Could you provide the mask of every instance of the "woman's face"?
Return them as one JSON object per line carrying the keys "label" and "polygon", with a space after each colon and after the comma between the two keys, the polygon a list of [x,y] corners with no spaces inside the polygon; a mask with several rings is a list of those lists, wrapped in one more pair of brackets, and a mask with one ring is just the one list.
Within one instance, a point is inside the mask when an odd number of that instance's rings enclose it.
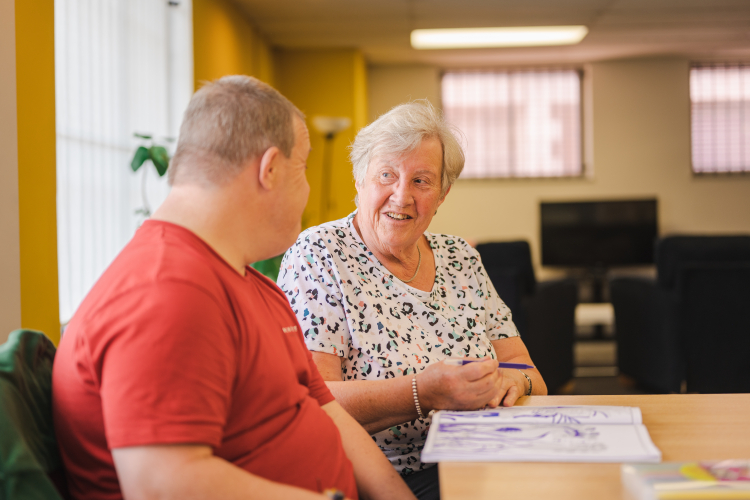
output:
{"label": "woman's face", "polygon": [[357,222],[368,246],[375,246],[380,252],[393,254],[407,249],[416,243],[429,225],[435,212],[444,200],[441,190],[443,151],[439,139],[431,138],[423,141],[417,149],[403,156],[373,158],[368,167],[363,183],[357,183],[359,202]]}

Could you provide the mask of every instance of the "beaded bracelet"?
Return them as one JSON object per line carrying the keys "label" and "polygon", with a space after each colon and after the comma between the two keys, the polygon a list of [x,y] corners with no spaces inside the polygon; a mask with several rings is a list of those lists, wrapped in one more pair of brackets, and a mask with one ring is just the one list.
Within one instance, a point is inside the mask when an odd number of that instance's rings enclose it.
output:
{"label": "beaded bracelet", "polygon": [[415,406],[417,410],[419,418],[425,418],[425,417],[422,412],[418,397],[417,389],[416,374],[415,374],[412,380],[412,390]]}

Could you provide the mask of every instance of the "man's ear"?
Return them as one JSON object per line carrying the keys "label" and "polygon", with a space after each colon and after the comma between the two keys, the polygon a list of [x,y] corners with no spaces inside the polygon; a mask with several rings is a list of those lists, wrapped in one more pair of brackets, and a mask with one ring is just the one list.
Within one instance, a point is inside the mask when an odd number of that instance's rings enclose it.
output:
{"label": "man's ear", "polygon": [[281,165],[279,161],[281,153],[278,147],[272,146],[263,153],[260,160],[259,171],[259,182],[262,187],[267,190],[273,189],[276,184],[280,174],[279,169]]}

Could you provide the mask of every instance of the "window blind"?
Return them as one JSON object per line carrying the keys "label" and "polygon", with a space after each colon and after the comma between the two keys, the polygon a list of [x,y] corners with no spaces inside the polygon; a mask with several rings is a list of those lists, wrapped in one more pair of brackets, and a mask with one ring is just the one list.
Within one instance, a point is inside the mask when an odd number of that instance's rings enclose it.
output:
{"label": "window blind", "polygon": [[581,147],[581,76],[576,70],[524,70],[520,71],[453,71],[445,73],[442,80],[442,103],[446,119],[461,130],[466,138],[466,163],[461,178],[514,177],[548,177],[577,176],[582,174]]}
{"label": "window blind", "polygon": [[94,283],[132,236],[145,217],[135,211],[143,207],[142,193],[144,189],[152,209],[156,209],[168,192],[166,178],[159,178],[150,163],[135,174],[129,167],[130,159],[140,142],[133,133],[153,134],[157,141],[168,144],[166,138],[176,138],[182,114],[192,93],[192,47],[191,6],[189,1],[145,0],[55,0],[58,262],[61,323],[66,323]]}
{"label": "window blind", "polygon": [[701,174],[713,173],[750,172],[750,64],[726,63],[697,64],[691,67],[690,75],[692,157],[693,172]]}

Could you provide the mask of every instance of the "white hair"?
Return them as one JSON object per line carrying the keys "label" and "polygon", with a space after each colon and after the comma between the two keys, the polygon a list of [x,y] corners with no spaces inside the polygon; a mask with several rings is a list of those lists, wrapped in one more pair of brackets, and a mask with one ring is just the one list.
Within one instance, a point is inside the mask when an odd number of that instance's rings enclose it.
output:
{"label": "white hair", "polygon": [[[464,152],[456,136],[461,134],[459,130],[446,122],[441,112],[435,109],[428,100],[419,100],[396,106],[359,132],[350,148],[350,157],[353,167],[353,175],[356,182],[363,185],[369,164],[375,157],[400,156],[411,152],[418,148],[423,141],[432,138],[438,139],[441,144],[443,152],[441,184],[441,192],[443,196],[458,177],[463,169],[465,160]],[[358,203],[357,196],[354,203]]]}

